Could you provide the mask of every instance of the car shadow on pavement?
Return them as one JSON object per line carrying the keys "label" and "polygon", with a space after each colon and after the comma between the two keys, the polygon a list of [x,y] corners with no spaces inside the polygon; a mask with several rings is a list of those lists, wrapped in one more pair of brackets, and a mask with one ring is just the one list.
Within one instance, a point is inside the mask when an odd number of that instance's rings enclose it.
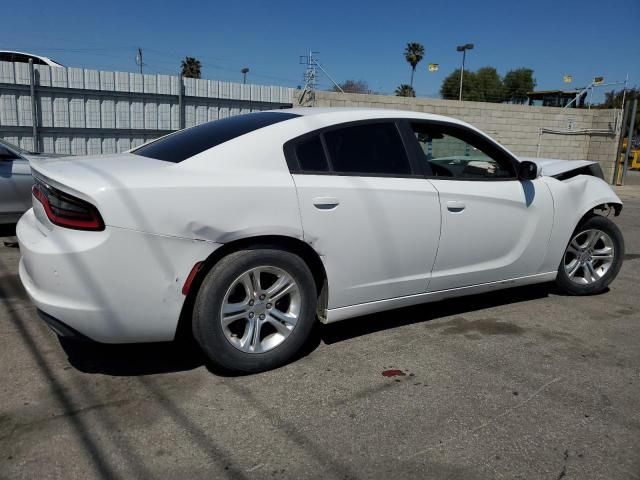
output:
{"label": "car shadow on pavement", "polygon": [[[66,355],[71,366],[84,373],[99,374],[114,376],[138,376],[189,371],[204,366],[209,372],[221,377],[239,377],[245,374],[225,370],[211,363],[202,352],[194,340],[183,339],[171,342],[124,344],[120,345],[104,344],[65,337],[58,337],[59,342]],[[310,354],[320,345],[320,338],[316,333],[290,363]]]}
{"label": "car shadow on pavement", "polygon": [[[15,236],[16,232],[16,224],[0,224],[0,237],[11,237]],[[3,240],[7,240],[9,239],[5,239]]]}
{"label": "car shadow on pavement", "polygon": [[[78,370],[85,373],[97,373],[115,376],[136,376],[187,371],[204,366],[213,374],[226,377],[240,375],[225,371],[210,363],[192,339],[182,339],[174,342],[110,345],[59,337],[59,341],[68,358],[69,363]],[[430,303],[369,315],[327,325],[318,325],[310,339],[300,353],[291,361],[292,363],[316,350],[321,343],[331,344],[385,330],[390,330],[407,325],[426,322],[444,317],[460,315],[470,311],[474,311],[544,298],[550,294],[561,295],[552,284],[540,284],[520,287],[482,294]]]}
{"label": "car shadow on pavement", "polygon": [[323,343],[331,344],[384,330],[388,330],[417,323],[421,323],[444,317],[460,315],[470,311],[474,311],[544,298],[550,294],[559,295],[564,295],[557,290],[554,284],[547,283],[524,286],[492,292],[450,299],[382,312],[322,326],[320,335]]}
{"label": "car shadow on pavement", "polygon": [[61,347],[65,352],[71,365],[78,370],[85,373],[98,373],[115,376],[136,376],[176,372],[192,370],[205,364],[206,360],[197,346],[185,341],[176,342],[146,343],[115,345],[103,344],[63,337],[58,337]]}

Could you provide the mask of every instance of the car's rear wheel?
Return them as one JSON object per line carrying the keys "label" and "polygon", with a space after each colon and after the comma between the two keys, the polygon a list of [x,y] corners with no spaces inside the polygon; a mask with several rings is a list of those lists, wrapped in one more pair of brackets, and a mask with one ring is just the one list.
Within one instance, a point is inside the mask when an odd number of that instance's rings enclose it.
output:
{"label": "car's rear wheel", "polygon": [[557,284],[563,291],[572,295],[590,295],[600,293],[605,290],[617,275],[621,267],[624,254],[624,242],[622,234],[616,225],[609,219],[598,215],[594,215],[585,220],[576,228],[566,249],[558,271]]}
{"label": "car's rear wheel", "polygon": [[305,262],[298,256],[290,252],[272,249],[256,249],[235,252],[222,259],[208,273],[196,297],[193,316],[193,334],[205,353],[213,363],[227,370],[245,373],[253,373],[277,367],[292,359],[300,350],[308,338],[314,324],[317,298],[317,292],[312,274]]}

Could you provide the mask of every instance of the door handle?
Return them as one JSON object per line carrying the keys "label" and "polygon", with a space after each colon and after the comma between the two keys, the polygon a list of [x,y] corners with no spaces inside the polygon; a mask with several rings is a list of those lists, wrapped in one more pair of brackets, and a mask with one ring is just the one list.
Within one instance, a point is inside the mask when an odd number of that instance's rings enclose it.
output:
{"label": "door handle", "polygon": [[312,200],[314,205],[317,209],[324,210],[331,210],[336,208],[340,203],[338,198],[332,197],[316,197]]}
{"label": "door handle", "polygon": [[463,202],[459,201],[448,201],[446,204],[448,210],[453,213],[459,213],[465,210],[466,206]]}

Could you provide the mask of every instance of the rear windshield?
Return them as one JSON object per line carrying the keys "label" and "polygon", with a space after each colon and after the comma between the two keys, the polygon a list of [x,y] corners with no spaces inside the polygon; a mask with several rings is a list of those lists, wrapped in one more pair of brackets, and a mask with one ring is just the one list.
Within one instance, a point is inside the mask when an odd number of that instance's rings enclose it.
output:
{"label": "rear windshield", "polygon": [[299,116],[295,114],[283,112],[256,112],[209,122],[171,134],[154,142],[144,145],[131,152],[135,154],[151,158],[177,163],[218,145],[255,130]]}

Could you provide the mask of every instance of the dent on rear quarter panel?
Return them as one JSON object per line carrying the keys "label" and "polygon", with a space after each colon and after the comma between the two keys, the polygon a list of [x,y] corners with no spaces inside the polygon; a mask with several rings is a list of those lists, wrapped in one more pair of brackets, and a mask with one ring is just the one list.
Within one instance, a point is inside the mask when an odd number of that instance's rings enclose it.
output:
{"label": "dent on rear quarter panel", "polygon": [[215,242],[223,244],[247,238],[262,236],[284,236],[302,240],[302,231],[285,225],[264,225],[253,227],[242,228],[230,231],[222,230],[211,225],[206,225],[196,221],[192,221],[187,224],[187,229],[193,234],[194,238],[208,240],[216,238]]}
{"label": "dent on rear quarter panel", "polygon": [[581,175],[562,181],[549,177],[542,177],[551,190],[554,202],[554,217],[553,228],[548,251],[543,266],[543,271],[553,271],[557,269],[565,249],[578,223],[583,216],[597,206],[604,204],[623,204],[619,198],[607,183],[596,177],[588,175]]}

